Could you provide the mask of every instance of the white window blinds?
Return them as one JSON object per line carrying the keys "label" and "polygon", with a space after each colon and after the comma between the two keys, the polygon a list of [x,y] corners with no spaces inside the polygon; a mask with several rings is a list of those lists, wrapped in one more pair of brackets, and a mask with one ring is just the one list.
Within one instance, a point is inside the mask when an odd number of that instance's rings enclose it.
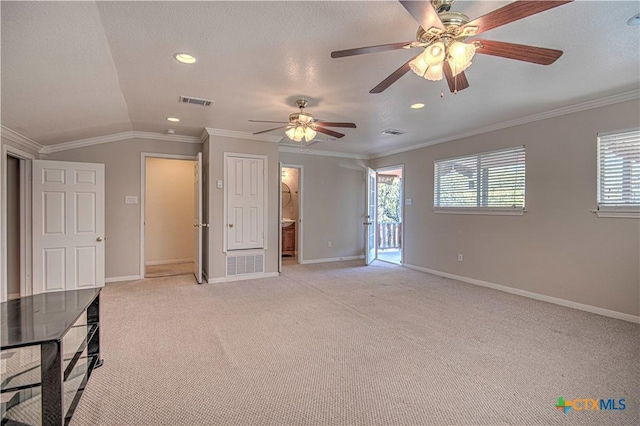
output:
{"label": "white window blinds", "polygon": [[598,136],[598,207],[631,207],[640,206],[640,129],[621,133],[609,134],[602,134]]}
{"label": "white window blinds", "polygon": [[473,210],[478,209],[486,209],[507,210],[524,209],[525,203],[525,146],[444,160],[435,161],[434,174],[434,208],[438,209],[457,208]]}

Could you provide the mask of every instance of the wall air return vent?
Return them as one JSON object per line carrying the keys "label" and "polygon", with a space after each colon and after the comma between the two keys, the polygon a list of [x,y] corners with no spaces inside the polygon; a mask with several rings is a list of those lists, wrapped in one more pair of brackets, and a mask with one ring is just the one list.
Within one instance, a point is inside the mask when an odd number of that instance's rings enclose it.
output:
{"label": "wall air return vent", "polygon": [[202,106],[209,107],[213,105],[214,101],[199,98],[183,96],[179,96],[179,102],[181,103],[185,103],[198,105]]}
{"label": "wall air return vent", "polygon": [[231,252],[227,253],[226,272],[226,276],[230,277],[233,276],[239,276],[256,274],[260,274],[264,272],[264,252],[243,253],[239,252]]}
{"label": "wall air return vent", "polygon": [[395,136],[404,134],[405,132],[400,130],[394,129],[386,129],[381,132],[381,134],[389,135],[393,135]]}

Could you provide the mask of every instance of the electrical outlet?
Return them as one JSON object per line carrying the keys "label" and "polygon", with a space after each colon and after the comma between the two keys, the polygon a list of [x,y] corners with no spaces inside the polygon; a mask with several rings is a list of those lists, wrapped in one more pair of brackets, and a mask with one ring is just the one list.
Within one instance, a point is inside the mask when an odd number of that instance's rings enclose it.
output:
{"label": "electrical outlet", "polygon": [[221,180],[217,180],[216,185],[217,189],[222,189],[223,187],[223,181]]}
{"label": "electrical outlet", "polygon": [[458,254],[457,260],[459,261],[457,262],[462,262],[463,260],[463,254]]}
{"label": "electrical outlet", "polygon": [[327,247],[330,248],[332,247],[332,242],[330,241],[327,242]]}

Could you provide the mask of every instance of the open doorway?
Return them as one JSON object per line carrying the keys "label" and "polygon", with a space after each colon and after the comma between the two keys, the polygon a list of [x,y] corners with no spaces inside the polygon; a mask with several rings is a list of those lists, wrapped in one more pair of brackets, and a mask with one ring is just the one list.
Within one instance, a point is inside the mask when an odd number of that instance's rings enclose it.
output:
{"label": "open doorway", "polygon": [[302,166],[292,165],[282,165],[281,171],[281,261],[283,266],[294,264],[301,263],[302,257]]}
{"label": "open doorway", "polygon": [[151,278],[193,274],[195,265],[195,248],[193,242],[194,198],[194,167],[197,162],[187,157],[178,158],[164,157],[155,157],[151,154],[143,158],[144,166],[143,219],[144,228],[143,265],[143,278]]}
{"label": "open doorway", "polygon": [[31,231],[28,225],[31,215],[31,198],[30,179],[33,156],[14,147],[3,145],[2,150],[2,201],[2,210],[7,213],[3,215],[1,235],[2,235],[2,260],[0,270],[3,274],[0,278],[2,285],[0,300],[4,301],[32,294],[31,281]]}
{"label": "open doorway", "polygon": [[403,224],[403,166],[395,166],[376,170],[377,184],[377,196],[376,245],[377,259],[396,264],[402,264],[403,260],[403,237],[404,233]]}

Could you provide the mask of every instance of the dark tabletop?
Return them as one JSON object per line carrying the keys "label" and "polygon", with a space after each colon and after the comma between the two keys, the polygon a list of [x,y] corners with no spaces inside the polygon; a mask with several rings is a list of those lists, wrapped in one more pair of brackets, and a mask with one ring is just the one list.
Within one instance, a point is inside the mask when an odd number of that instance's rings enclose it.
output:
{"label": "dark tabletop", "polygon": [[75,290],[45,293],[14,299],[0,304],[1,336],[1,346],[3,350],[13,348],[43,343],[49,341],[60,340],[79,317],[100,293],[101,288],[93,288],[91,289]]}

